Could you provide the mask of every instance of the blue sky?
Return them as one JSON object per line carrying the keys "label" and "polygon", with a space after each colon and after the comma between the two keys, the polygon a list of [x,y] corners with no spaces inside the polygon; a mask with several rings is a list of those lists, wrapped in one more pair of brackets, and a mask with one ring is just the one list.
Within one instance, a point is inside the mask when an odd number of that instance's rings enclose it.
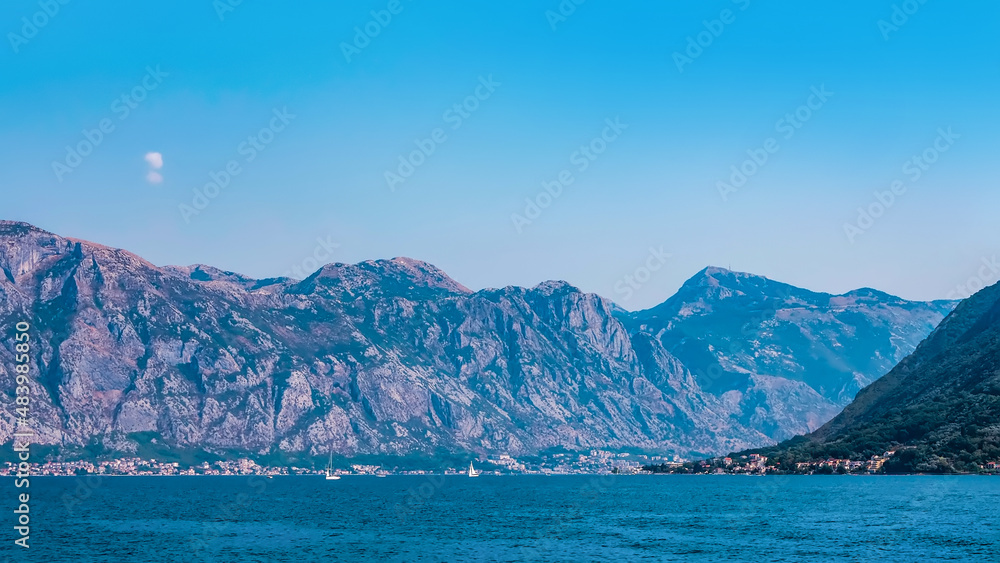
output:
{"label": "blue sky", "polygon": [[[867,285],[914,299],[943,298],[1000,278],[1000,270],[985,267],[998,252],[996,211],[1000,206],[996,169],[1000,48],[994,33],[1000,5],[982,2],[856,1],[820,3],[713,0],[702,2],[495,2],[359,1],[343,7],[310,0],[287,6],[245,1],[235,6],[207,0],[104,6],[75,1],[63,4],[12,0],[0,10],[3,31],[0,136],[1,217],[27,221],[58,233],[129,249],[158,264],[205,263],[263,278],[309,268],[315,255],[342,262],[404,256],[427,260],[473,289],[563,279],[636,310],[668,298],[684,280],[708,264],[748,271],[816,290],[839,292]],[[194,191],[228,174],[231,178],[215,197],[199,201]],[[751,172],[734,192],[734,168]],[[151,152],[163,157],[159,169],[145,159]],[[77,161],[67,146],[89,152]]]}

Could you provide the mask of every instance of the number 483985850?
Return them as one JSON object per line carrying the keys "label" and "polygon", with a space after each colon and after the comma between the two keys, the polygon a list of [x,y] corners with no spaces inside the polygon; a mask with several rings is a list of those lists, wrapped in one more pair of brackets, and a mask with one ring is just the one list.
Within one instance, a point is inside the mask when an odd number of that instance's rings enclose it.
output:
{"label": "number 483985850", "polygon": [[18,422],[23,425],[27,424],[30,388],[28,375],[30,370],[30,337],[29,333],[30,325],[26,322],[19,322],[16,326],[15,362],[16,384],[16,411],[19,418]]}

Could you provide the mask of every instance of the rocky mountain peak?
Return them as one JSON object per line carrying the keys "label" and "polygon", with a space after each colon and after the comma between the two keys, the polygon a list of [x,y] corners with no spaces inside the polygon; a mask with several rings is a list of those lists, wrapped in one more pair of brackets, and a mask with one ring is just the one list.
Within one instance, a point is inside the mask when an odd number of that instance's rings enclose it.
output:
{"label": "rocky mountain peak", "polygon": [[352,293],[375,294],[390,293],[407,294],[412,292],[429,290],[433,293],[464,294],[473,293],[469,289],[454,280],[437,267],[423,261],[402,257],[398,257],[390,260],[372,260],[354,264],[335,263],[326,265],[301,283],[306,287],[323,286],[345,290]]}
{"label": "rocky mountain peak", "polygon": [[188,266],[167,266],[162,268],[163,271],[176,275],[186,279],[198,282],[228,282],[243,285],[251,285],[256,284],[257,280],[235,272],[228,271],[202,264],[195,264]]}
{"label": "rocky mountain peak", "polygon": [[712,299],[724,299],[736,296],[749,295],[757,295],[775,291],[782,287],[790,287],[761,276],[743,272],[738,272],[718,267],[708,267],[697,274],[683,284],[680,294],[695,294]]}
{"label": "rocky mountain peak", "polygon": [[726,268],[714,266],[709,266],[704,269],[694,276],[694,278],[705,277],[723,277],[737,275],[752,275],[746,273],[734,271]]}
{"label": "rocky mountain peak", "polygon": [[551,280],[541,283],[532,288],[532,291],[545,296],[551,296],[559,294],[580,293],[580,290],[567,282],[559,280]]}
{"label": "rocky mountain peak", "polygon": [[0,220],[0,237],[16,237],[23,236],[27,234],[51,234],[28,223],[17,221]]}
{"label": "rocky mountain peak", "polygon": [[0,221],[0,270],[7,281],[15,283],[18,278],[33,271],[42,264],[56,257],[60,257],[77,249],[76,243],[23,222]]}
{"label": "rocky mountain peak", "polygon": [[636,318],[643,320],[698,316],[719,312],[719,308],[726,308],[755,306],[767,300],[778,298],[783,299],[806,291],[759,276],[718,267],[708,267],[697,273],[683,284],[676,294],[662,304],[648,310],[636,313]]}
{"label": "rocky mountain peak", "polygon": [[421,286],[442,289],[459,293],[472,293],[472,291],[451,278],[442,270],[433,265],[423,261],[405,257],[397,257],[387,261],[376,261],[375,263],[381,265],[391,271],[395,270],[407,276]]}
{"label": "rocky mountain peak", "polygon": [[902,302],[904,300],[896,296],[871,288],[864,287],[854,290],[838,296],[834,296],[834,299],[838,299],[857,302]]}

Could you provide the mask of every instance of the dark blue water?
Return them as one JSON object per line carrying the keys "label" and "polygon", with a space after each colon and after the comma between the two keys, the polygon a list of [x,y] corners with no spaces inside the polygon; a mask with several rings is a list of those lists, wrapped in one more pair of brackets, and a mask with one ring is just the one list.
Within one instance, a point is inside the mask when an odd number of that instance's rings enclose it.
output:
{"label": "dark blue water", "polygon": [[259,478],[233,477],[90,478],[37,478],[32,481],[32,526],[30,556],[13,546],[15,488],[9,480],[4,487],[8,536],[0,561],[92,562],[201,561],[705,561],[829,562],[834,561],[1000,561],[1000,477],[533,477],[348,477],[336,482],[314,477]]}

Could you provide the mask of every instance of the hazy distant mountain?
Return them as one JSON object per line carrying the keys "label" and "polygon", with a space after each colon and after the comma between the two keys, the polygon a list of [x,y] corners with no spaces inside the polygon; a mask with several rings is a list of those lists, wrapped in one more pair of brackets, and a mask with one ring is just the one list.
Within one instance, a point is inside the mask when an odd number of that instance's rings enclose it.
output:
{"label": "hazy distant mountain", "polygon": [[[471,292],[429,264],[407,259],[329,265],[302,281],[287,279],[256,280],[206,266],[157,267],[125,251],[54,235],[22,223],[0,222],[0,323],[8,327],[25,318],[32,323],[33,415],[39,442],[75,455],[136,451],[154,442],[159,449],[264,455],[278,450],[295,454],[426,454],[448,450],[527,454],[553,448],[602,448],[709,454],[774,443],[770,437],[796,425],[821,423],[834,413],[819,412],[812,377],[793,377],[795,370],[754,372],[734,396],[714,384],[706,393],[674,352],[689,353],[661,322],[670,310],[686,311],[674,297],[659,314],[622,315],[610,302],[561,282]],[[837,319],[894,319],[892,344],[905,352],[908,335],[921,331],[941,305],[913,304],[873,294],[865,307],[886,311],[883,316],[858,314]],[[700,299],[689,283],[683,302],[710,304],[718,311],[716,330],[703,325],[707,342],[746,324],[734,316],[743,302],[720,300],[731,289],[707,291]],[[8,416],[0,420],[0,442],[10,442],[14,384],[12,347],[0,346],[0,383]],[[804,367],[816,346],[795,348],[789,336],[780,352]],[[811,310],[800,325],[811,332],[823,313]],[[703,278],[733,276],[767,285],[762,279],[709,270]],[[878,361],[859,377],[877,378]],[[781,316],[782,335],[795,324]],[[857,333],[878,332],[863,322]],[[683,323],[690,341],[696,325]],[[831,346],[828,339],[805,340]]]}
{"label": "hazy distant mountain", "polygon": [[778,440],[815,430],[854,399],[857,392],[890,370],[925,338],[956,305],[955,301],[911,302],[868,288],[841,295],[816,293],[753,275],[709,267],[688,281],[675,296],[653,309],[634,314],[626,322],[632,330],[651,334],[672,354],[694,373],[701,387],[734,405],[742,423]]}
{"label": "hazy distant mountain", "polygon": [[899,449],[887,467],[890,471],[911,472],[941,472],[976,471],[981,464],[1000,460],[1000,288],[1000,283],[982,291],[960,304],[922,344],[887,375],[863,390],[844,412],[812,435],[794,439],[771,450],[771,455],[786,457],[790,461],[830,457],[864,459],[891,449]]}

